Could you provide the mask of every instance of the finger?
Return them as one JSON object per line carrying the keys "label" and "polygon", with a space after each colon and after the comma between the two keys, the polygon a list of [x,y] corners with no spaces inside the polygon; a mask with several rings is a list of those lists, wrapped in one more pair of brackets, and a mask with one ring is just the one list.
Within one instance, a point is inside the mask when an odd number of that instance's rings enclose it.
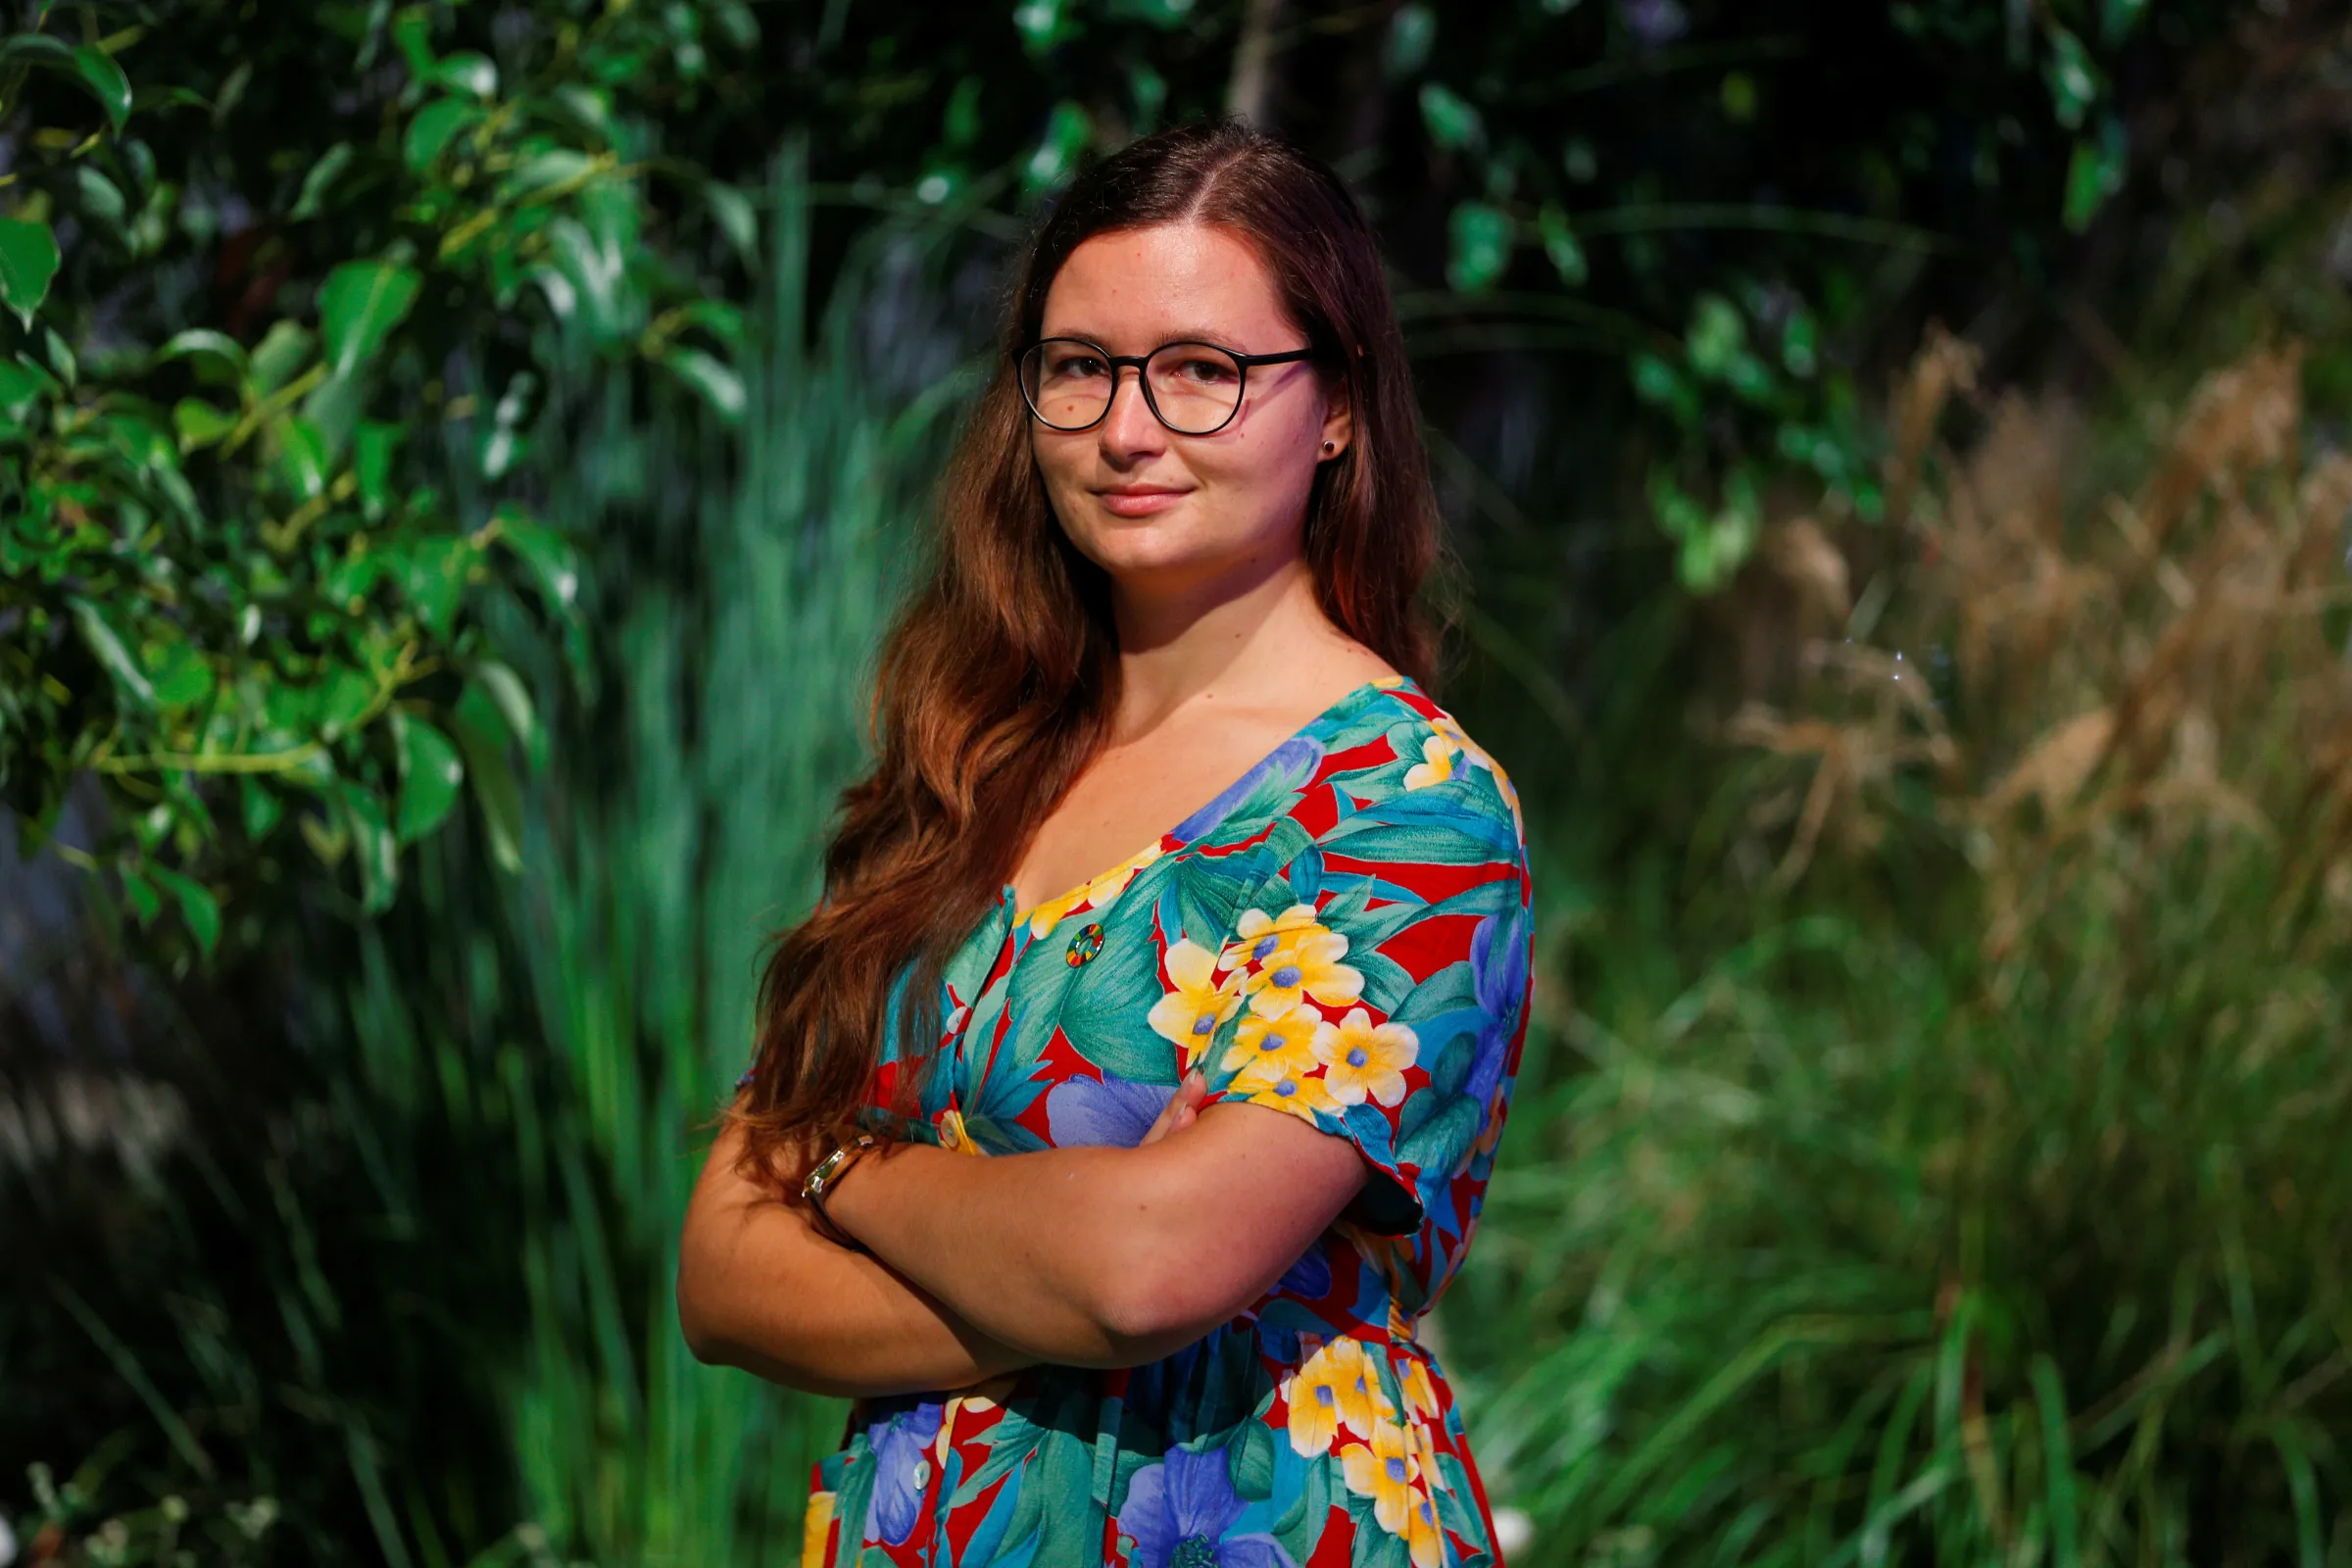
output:
{"label": "finger", "polygon": [[1181,1092],[1170,1099],[1141,1141],[1141,1145],[1148,1145],[1158,1140],[1173,1129],[1174,1118],[1181,1109],[1183,1104]]}

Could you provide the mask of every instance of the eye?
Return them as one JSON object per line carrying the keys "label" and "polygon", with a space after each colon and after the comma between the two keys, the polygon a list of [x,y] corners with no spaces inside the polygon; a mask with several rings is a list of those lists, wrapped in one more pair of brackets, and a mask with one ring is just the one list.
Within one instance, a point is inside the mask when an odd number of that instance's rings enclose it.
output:
{"label": "eye", "polygon": [[1234,362],[1217,354],[1187,354],[1176,362],[1173,372],[1181,381],[1203,386],[1231,386],[1238,378],[1239,370]]}
{"label": "eye", "polygon": [[1080,346],[1051,348],[1047,355],[1047,373],[1058,379],[1082,379],[1102,376],[1108,368],[1100,356]]}

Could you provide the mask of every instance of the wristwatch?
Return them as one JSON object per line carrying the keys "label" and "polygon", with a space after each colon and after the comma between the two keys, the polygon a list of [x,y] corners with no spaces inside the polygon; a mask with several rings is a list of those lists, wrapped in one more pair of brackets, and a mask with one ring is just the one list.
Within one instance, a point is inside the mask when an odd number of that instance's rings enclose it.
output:
{"label": "wristwatch", "polygon": [[859,1135],[852,1144],[837,1146],[811,1168],[802,1187],[802,1196],[808,1201],[817,1220],[819,1229],[839,1245],[857,1251],[867,1251],[866,1248],[833,1222],[823,1205],[823,1198],[855,1159],[875,1145],[877,1140],[869,1135]]}

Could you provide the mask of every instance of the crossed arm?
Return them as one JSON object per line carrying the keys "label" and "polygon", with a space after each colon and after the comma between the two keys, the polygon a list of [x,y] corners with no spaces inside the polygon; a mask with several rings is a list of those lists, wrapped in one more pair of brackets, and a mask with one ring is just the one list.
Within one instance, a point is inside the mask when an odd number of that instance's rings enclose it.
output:
{"label": "crossed arm", "polygon": [[921,1145],[901,1146],[858,1160],[826,1202],[833,1220],[872,1251],[857,1254],[819,1236],[805,1214],[734,1173],[740,1144],[732,1131],[714,1145],[689,1206],[681,1247],[678,1298],[682,1327],[695,1355],[812,1392],[848,1396],[960,1388],[1037,1361],[1106,1368],[1145,1364],[1189,1344],[1259,1297],[1345,1208],[1369,1173],[1353,1147],[1288,1114],[1244,1102],[1198,1109],[1199,1079],[1188,1079],[1140,1147],[1057,1149],[980,1158]]}

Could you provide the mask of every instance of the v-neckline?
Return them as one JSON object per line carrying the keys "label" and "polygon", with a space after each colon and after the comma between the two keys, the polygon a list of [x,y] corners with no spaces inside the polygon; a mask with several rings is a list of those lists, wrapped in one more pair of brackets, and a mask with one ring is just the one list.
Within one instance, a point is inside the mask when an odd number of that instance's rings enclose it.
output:
{"label": "v-neckline", "polygon": [[[1011,929],[1027,924],[1038,911],[1080,893],[1096,881],[1158,850],[1162,855],[1183,847],[1217,824],[1213,821],[1200,822],[1194,834],[1177,837],[1177,829],[1196,824],[1202,815],[1259,773],[1281,752],[1342,714],[1372,693],[1419,690],[1409,675],[1371,677],[1348,691],[1270,750],[1176,824],[1134,853],[1060,892],[1024,908],[1012,907]],[[1011,882],[1002,884],[999,906],[1012,906],[1017,895]]]}

